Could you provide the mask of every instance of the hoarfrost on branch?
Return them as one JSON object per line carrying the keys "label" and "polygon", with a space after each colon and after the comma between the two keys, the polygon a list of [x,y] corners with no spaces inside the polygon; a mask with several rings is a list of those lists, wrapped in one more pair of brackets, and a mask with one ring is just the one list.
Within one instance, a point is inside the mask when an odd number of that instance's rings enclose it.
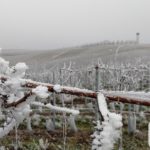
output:
{"label": "hoarfrost on branch", "polygon": [[114,144],[120,136],[120,129],[122,126],[122,117],[121,115],[109,112],[108,107],[107,109],[107,104],[104,95],[102,93],[98,93],[97,99],[98,97],[98,103],[99,109],[104,119],[105,120],[101,122],[99,119],[97,122],[97,124],[95,128],[96,129],[93,135],[92,134],[93,139],[92,146],[92,150],[112,150]]}

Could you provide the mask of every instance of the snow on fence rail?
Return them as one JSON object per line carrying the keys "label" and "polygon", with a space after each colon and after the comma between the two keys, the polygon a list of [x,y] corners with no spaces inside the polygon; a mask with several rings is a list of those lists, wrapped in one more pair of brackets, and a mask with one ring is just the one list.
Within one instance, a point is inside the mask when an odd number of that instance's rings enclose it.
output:
{"label": "snow on fence rail", "polygon": [[[101,91],[104,95],[109,101],[113,101],[125,103],[134,104],[139,105],[150,106],[150,99],[149,97],[145,98],[147,97],[141,98],[143,97],[139,96],[139,92],[137,92],[138,97],[137,95],[136,97],[136,92],[134,92],[135,97],[133,97],[132,92],[124,92],[118,91],[120,92],[115,93],[115,91],[111,92],[112,91]],[[93,98],[96,99],[97,97],[97,92],[95,92],[91,90],[83,89],[72,87],[64,86],[60,86],[60,93],[68,94],[77,96]],[[31,88],[35,88],[40,85],[43,86],[47,87],[49,92],[56,92],[56,93],[58,92],[54,90],[55,85],[51,84],[44,83],[32,81],[33,80],[19,79],[23,82],[22,87]],[[26,99],[34,93],[30,92],[29,93],[24,96],[24,97],[20,99],[15,102],[10,103],[5,105],[5,107],[10,107],[15,106],[25,101],[26,101]],[[7,77],[5,77],[1,76],[0,79],[3,83],[4,82],[7,80]],[[144,93],[141,93],[141,95],[144,95]],[[150,93],[149,94],[150,96]]]}

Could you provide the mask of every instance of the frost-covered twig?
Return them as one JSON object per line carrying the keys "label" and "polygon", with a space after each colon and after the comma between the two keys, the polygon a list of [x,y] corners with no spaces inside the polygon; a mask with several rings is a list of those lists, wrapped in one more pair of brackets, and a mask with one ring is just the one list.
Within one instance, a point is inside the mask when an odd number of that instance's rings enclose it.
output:
{"label": "frost-covered twig", "polygon": [[28,97],[30,97],[32,94],[32,92],[28,92],[30,93],[25,94],[25,96],[20,99],[16,100],[15,102],[9,103],[5,103],[4,107],[7,108],[12,107],[16,107],[20,104],[26,101]]}
{"label": "frost-covered twig", "polygon": [[63,112],[70,113],[74,115],[78,115],[79,114],[79,110],[70,109],[68,108],[55,106],[49,103],[47,104],[46,105],[40,102],[32,102],[31,104],[33,105],[45,107],[50,109],[51,110],[58,111],[59,112]]}
{"label": "frost-covered twig", "polygon": [[108,110],[104,95],[101,93],[99,93],[98,96],[98,101],[99,109],[104,119],[104,121],[102,121],[102,124],[98,119],[97,124],[97,126],[95,128],[96,130],[92,136],[94,139],[92,145],[92,150],[112,150],[114,144],[120,136],[120,130],[119,130],[122,126],[122,119],[121,115],[109,112],[109,110]]}

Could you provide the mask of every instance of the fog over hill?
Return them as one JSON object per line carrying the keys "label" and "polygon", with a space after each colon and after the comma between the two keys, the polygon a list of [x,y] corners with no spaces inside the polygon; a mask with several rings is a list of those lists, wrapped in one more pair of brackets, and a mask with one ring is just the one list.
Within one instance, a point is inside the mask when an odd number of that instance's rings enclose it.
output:
{"label": "fog over hill", "polygon": [[113,63],[115,62],[124,63],[128,62],[135,63],[135,60],[140,59],[147,63],[149,62],[150,50],[150,44],[93,44],[89,45],[71,48],[67,48],[55,50],[45,50],[41,51],[25,50],[3,50],[1,55],[7,60],[9,60],[11,64],[14,64],[18,62],[25,62],[31,67],[35,65],[42,66],[47,65],[51,67],[51,66],[56,65],[63,65],[64,62],[69,63],[70,61],[75,63],[78,66],[85,66],[96,63],[99,59],[105,63]]}

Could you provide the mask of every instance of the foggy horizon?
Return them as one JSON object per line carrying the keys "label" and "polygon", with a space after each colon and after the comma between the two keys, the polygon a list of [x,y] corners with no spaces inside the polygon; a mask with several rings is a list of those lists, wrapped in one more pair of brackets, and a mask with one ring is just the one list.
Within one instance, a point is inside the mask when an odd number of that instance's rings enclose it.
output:
{"label": "foggy horizon", "polygon": [[143,1],[137,0],[121,0],[111,0],[113,1],[105,0],[65,0],[61,1],[57,0],[21,0],[23,1],[17,0],[10,1],[8,0],[0,0],[0,47],[3,49],[25,49],[40,50],[57,49],[77,46],[94,43],[100,42],[106,40],[112,41],[123,40],[135,40],[135,36],[136,32],[140,32],[140,43],[150,43],[149,32],[150,21],[148,20],[150,12],[149,5],[150,7],[150,1],[144,0]]}

